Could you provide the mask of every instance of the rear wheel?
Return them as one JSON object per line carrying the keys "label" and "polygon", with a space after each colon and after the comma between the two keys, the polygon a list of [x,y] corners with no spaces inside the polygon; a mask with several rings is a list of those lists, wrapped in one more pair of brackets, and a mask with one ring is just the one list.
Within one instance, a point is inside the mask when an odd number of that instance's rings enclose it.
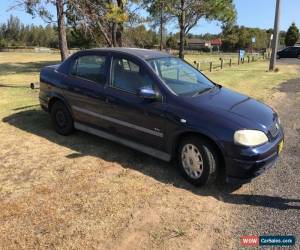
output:
{"label": "rear wheel", "polygon": [[53,126],[56,132],[62,135],[67,135],[71,134],[74,130],[74,124],[72,116],[68,109],[64,103],[60,101],[57,101],[52,105],[51,110],[51,118]]}
{"label": "rear wheel", "polygon": [[207,183],[215,182],[217,175],[217,171],[219,163],[218,156],[217,152],[214,147],[209,141],[204,138],[200,137],[188,137],[183,140],[180,145],[177,154],[178,165],[181,172],[184,177],[191,183],[197,186],[201,186]]}

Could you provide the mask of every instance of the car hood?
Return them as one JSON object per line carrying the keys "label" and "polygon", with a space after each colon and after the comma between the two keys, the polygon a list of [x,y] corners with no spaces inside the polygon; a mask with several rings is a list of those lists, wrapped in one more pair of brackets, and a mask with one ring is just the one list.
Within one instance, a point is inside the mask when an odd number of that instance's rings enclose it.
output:
{"label": "car hood", "polygon": [[224,117],[234,122],[238,123],[240,127],[262,129],[266,130],[270,126],[272,125],[276,117],[276,113],[268,106],[254,99],[234,91],[228,89],[223,87],[217,88],[217,87],[211,91],[192,97],[185,97],[185,100],[192,106],[193,110],[212,112],[216,115]]}

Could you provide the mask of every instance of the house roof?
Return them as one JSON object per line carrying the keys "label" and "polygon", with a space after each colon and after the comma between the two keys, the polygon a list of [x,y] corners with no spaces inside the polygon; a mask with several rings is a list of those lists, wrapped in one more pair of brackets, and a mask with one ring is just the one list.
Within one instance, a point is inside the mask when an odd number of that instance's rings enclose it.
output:
{"label": "house roof", "polygon": [[211,40],[211,45],[217,45],[215,46],[222,45],[222,40],[220,38],[216,38]]}

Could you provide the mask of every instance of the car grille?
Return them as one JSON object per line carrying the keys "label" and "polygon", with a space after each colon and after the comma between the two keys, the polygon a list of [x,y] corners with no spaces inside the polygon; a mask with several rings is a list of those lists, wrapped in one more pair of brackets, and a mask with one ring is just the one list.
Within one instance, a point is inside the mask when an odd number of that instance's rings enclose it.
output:
{"label": "car grille", "polygon": [[269,129],[270,135],[274,138],[278,135],[280,130],[280,126],[277,120],[273,123],[273,124]]}

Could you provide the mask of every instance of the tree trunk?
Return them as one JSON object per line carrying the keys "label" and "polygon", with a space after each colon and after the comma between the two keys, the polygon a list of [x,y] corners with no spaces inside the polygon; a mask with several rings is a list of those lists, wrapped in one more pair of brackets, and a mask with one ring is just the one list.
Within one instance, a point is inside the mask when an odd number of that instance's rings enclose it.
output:
{"label": "tree trunk", "polygon": [[119,23],[117,27],[116,36],[116,38],[117,46],[122,47],[123,45],[123,36],[122,36],[124,28],[123,27],[123,23]]}
{"label": "tree trunk", "polygon": [[69,54],[67,42],[66,33],[65,21],[64,6],[63,0],[56,0],[57,17],[58,27],[59,48],[60,49],[61,59],[62,61],[66,59],[67,58]]}
{"label": "tree trunk", "polygon": [[[116,42],[119,47],[122,47],[123,45],[123,32],[124,28],[123,26],[123,22],[117,24],[116,35]],[[117,0],[117,4],[119,8],[123,11],[124,11],[124,5],[123,0]]]}
{"label": "tree trunk", "polygon": [[179,19],[180,36],[179,53],[179,57],[183,59],[184,59],[184,52],[185,34],[185,11],[184,7],[185,3],[185,0],[181,0],[181,11]]}
{"label": "tree trunk", "polygon": [[114,21],[114,23],[112,23],[112,31],[111,29],[112,33],[111,36],[112,34],[112,45],[110,46],[115,47],[117,46],[116,31],[117,33],[117,25]]}
{"label": "tree trunk", "polygon": [[163,3],[161,3],[160,18],[160,51],[164,50],[163,49]]}

